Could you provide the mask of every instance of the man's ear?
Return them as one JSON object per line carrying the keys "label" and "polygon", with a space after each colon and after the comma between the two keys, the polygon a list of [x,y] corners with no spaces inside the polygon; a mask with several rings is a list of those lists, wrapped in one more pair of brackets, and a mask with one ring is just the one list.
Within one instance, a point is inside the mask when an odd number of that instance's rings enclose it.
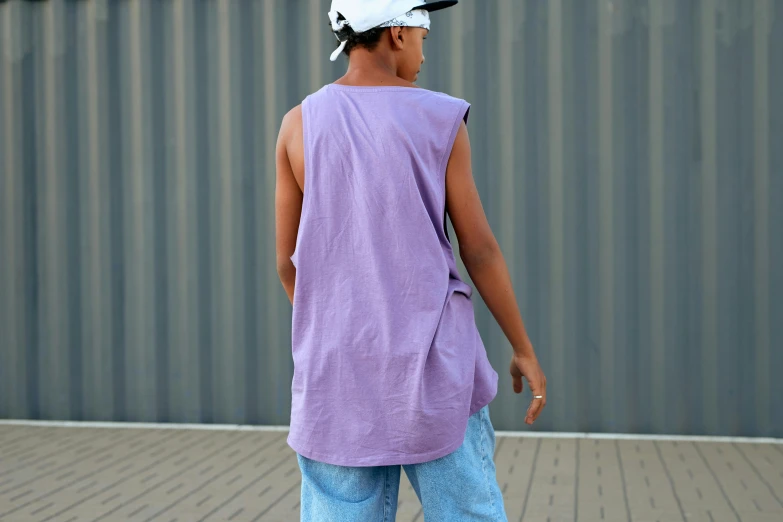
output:
{"label": "man's ear", "polygon": [[392,49],[398,50],[402,50],[404,41],[404,27],[395,26],[390,28],[390,32],[392,40]]}

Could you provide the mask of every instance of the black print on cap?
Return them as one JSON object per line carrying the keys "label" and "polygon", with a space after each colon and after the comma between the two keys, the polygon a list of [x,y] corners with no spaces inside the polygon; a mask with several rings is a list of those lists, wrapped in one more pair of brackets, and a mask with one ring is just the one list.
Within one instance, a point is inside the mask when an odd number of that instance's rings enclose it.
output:
{"label": "black print on cap", "polygon": [[[395,19],[390,20],[379,25],[378,27],[411,27],[409,23],[404,20],[397,18],[393,18]],[[406,17],[411,18],[414,16],[413,11],[409,11],[406,13]],[[413,27],[427,28],[426,25],[414,25]]]}

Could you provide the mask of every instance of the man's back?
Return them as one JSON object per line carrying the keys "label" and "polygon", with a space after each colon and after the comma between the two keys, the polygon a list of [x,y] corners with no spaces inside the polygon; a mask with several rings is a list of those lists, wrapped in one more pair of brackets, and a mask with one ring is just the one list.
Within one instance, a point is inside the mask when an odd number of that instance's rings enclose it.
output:
{"label": "man's back", "polygon": [[489,364],[474,322],[470,287],[461,280],[445,229],[445,171],[452,145],[469,106],[463,100],[421,89],[401,87],[363,87],[330,85],[306,99],[302,106],[304,193],[296,247],[292,257],[298,277],[293,302],[293,353],[295,366],[290,443],[301,455],[345,466],[406,464],[435,459],[452,451],[462,443],[467,418],[491,401],[497,391],[497,375]]}

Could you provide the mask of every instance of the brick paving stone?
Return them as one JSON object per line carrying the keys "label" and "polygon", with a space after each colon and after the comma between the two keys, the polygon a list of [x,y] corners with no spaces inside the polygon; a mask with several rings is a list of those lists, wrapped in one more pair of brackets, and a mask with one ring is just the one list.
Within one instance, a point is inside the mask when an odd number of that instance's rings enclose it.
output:
{"label": "brick paving stone", "polygon": [[[82,522],[86,521],[191,522],[222,521],[238,522],[298,520],[301,477],[294,452],[286,444],[284,431],[210,431],[173,429],[67,428],[0,425],[0,522]],[[498,435],[494,459],[509,521],[652,522],[783,522],[783,446],[779,444],[527,437]],[[424,521],[420,503],[403,470],[401,474],[397,521]]]}

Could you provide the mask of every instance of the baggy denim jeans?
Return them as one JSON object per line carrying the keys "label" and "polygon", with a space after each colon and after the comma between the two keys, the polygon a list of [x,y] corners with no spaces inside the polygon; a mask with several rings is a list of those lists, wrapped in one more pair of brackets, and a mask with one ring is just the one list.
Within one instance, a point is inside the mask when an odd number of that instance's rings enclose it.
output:
{"label": "baggy denim jeans", "polygon": [[425,522],[450,522],[473,521],[490,522],[507,521],[502,494],[498,485],[494,462],[495,436],[487,405],[469,418],[464,442],[456,451],[435,460],[418,464],[400,466],[348,467],[323,463],[297,455],[302,475],[300,510],[302,522],[390,522],[395,520],[397,507],[401,468],[403,468],[422,505]]}

